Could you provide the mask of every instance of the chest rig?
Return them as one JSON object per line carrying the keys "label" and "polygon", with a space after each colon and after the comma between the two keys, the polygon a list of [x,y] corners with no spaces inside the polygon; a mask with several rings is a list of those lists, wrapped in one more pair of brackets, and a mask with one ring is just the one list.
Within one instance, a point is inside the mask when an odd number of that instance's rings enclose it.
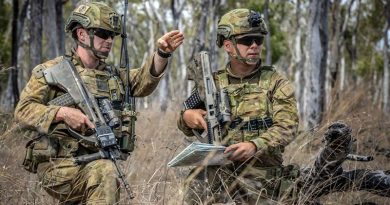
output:
{"label": "chest rig", "polygon": [[227,138],[228,144],[232,144],[244,141],[248,141],[257,137],[267,130],[273,123],[272,115],[273,111],[272,104],[272,92],[270,91],[271,83],[271,77],[275,71],[271,66],[261,66],[260,74],[256,74],[258,79],[257,83],[244,82],[235,84],[230,83],[227,71],[226,70],[222,71],[217,74],[218,80],[218,85],[220,89],[226,89],[228,93],[232,116],[232,123],[224,129],[228,130]]}
{"label": "chest rig", "polygon": [[[125,91],[124,90],[123,83],[119,75],[119,71],[116,69],[108,65],[101,65],[100,70],[94,69],[88,69],[80,66],[76,66],[77,71],[79,74],[81,79],[91,94],[95,97],[101,112],[106,122],[113,130],[117,138],[121,149],[125,152],[131,152],[134,148],[134,137],[122,143],[123,139],[122,133],[128,129],[128,126],[123,126],[120,119],[124,119],[128,118],[128,113],[122,111],[122,102],[124,98]],[[74,106],[74,102],[70,94],[60,91],[55,94],[54,99],[47,103],[49,104],[61,106]],[[84,144],[83,145],[91,149],[95,148]]]}
{"label": "chest rig", "polygon": [[98,98],[108,98],[112,104],[114,109],[121,110],[121,103],[124,97],[124,89],[122,81],[119,77],[119,72],[110,66],[106,66],[106,70],[84,69],[79,73],[83,81],[88,88],[91,93]]}

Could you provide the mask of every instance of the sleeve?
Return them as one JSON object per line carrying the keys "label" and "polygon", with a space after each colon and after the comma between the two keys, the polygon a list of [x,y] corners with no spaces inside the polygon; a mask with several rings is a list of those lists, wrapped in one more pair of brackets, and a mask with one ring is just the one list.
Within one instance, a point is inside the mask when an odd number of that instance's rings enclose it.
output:
{"label": "sleeve", "polygon": [[[40,76],[32,75],[26,86],[23,90],[21,94],[19,103],[15,109],[15,118],[17,122],[21,123],[22,127],[24,127],[38,131],[39,133],[48,134],[51,125],[60,107],[52,105],[45,105],[49,101],[50,91],[50,87],[46,83],[44,77]],[[42,65],[35,67],[34,70],[40,68],[41,70]]]}
{"label": "sleeve", "polygon": [[294,88],[292,84],[284,77],[280,76],[279,74],[275,73],[272,77],[271,82],[275,82],[273,89],[271,89],[272,96],[270,100],[271,102],[273,113],[272,112],[273,121],[273,125],[257,138],[251,141],[256,145],[258,150],[263,149],[267,149],[267,147],[286,147],[289,143],[295,139],[297,133],[299,120],[298,115],[296,101],[294,94]]}
{"label": "sleeve", "polygon": [[177,122],[178,129],[182,131],[186,136],[194,136],[194,133],[193,133],[191,128],[189,127],[188,127],[183,118],[183,115],[184,111],[181,111],[180,114],[180,116]]}
{"label": "sleeve", "polygon": [[[131,89],[135,97],[143,97],[151,94],[156,88],[163,75],[165,74],[165,70],[161,75],[157,76],[153,76],[151,73],[151,69],[153,69],[154,65],[154,53],[141,68],[134,69],[130,69],[130,75]],[[120,72],[120,76],[124,83],[126,84],[125,79],[126,81],[126,70],[121,68]]]}

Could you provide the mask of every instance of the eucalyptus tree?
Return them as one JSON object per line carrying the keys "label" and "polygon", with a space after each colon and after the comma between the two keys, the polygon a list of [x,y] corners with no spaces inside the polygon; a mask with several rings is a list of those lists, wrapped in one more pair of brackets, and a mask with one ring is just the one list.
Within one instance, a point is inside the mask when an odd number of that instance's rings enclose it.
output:
{"label": "eucalyptus tree", "polygon": [[309,15],[308,20],[307,35],[305,43],[305,54],[306,58],[304,68],[304,79],[305,83],[303,97],[304,128],[309,129],[314,128],[321,120],[322,113],[324,108],[324,100],[325,92],[324,88],[327,57],[328,41],[328,25],[327,16],[329,0],[311,0],[309,4]]}

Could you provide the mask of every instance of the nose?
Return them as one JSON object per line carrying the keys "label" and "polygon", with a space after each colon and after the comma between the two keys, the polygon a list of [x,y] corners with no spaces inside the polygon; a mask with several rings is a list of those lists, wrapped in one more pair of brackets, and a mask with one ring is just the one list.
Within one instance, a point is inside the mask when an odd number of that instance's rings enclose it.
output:
{"label": "nose", "polygon": [[106,41],[111,42],[113,42],[114,36],[109,36],[106,40]]}
{"label": "nose", "polygon": [[258,45],[255,40],[253,40],[250,46],[250,48],[256,47],[255,48],[261,45],[262,44]]}

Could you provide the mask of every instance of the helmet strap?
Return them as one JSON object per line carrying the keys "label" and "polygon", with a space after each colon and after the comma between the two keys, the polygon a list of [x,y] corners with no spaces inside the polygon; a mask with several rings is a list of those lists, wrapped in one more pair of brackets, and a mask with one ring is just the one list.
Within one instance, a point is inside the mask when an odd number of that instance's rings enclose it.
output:
{"label": "helmet strap", "polygon": [[246,58],[242,57],[242,56],[240,52],[237,47],[237,44],[236,39],[234,36],[230,38],[233,44],[233,46],[236,51],[236,55],[232,56],[234,58],[245,64],[253,63],[258,62],[260,61],[258,60],[262,60],[258,57],[259,58]]}
{"label": "helmet strap", "polygon": [[76,40],[77,45],[78,45],[88,50],[92,51],[93,55],[98,59],[105,59],[108,57],[104,55],[103,52],[98,51],[94,46],[94,33],[92,29],[88,29],[89,37],[90,41],[90,45],[89,46],[83,43],[76,39],[75,42]]}

